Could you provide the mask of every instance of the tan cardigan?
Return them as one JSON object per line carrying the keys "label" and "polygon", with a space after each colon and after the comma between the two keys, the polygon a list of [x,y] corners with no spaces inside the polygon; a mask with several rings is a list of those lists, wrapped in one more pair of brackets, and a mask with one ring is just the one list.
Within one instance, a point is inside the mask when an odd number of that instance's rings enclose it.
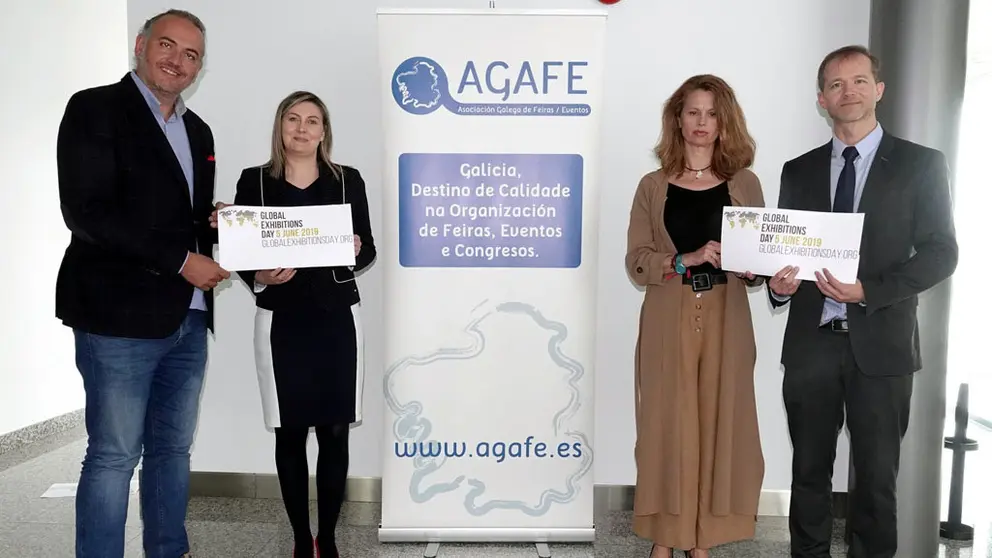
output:
{"label": "tan cardigan", "polygon": [[[625,264],[634,283],[647,287],[640,315],[639,334],[635,351],[635,401],[637,482],[634,507],[635,515],[662,513],[679,514],[681,509],[679,485],[680,403],[677,399],[679,375],[679,343],[683,286],[679,275],[666,280],[666,275],[673,273],[671,262],[676,250],[662,220],[668,187],[667,173],[657,170],[644,176],[638,185],[631,208]],[[755,515],[764,474],[764,464],[759,437],[753,379],[756,351],[746,284],[733,274],[728,274],[726,301],[715,464],[711,502],[712,512],[719,516],[733,514]],[[729,182],[730,197],[734,206],[764,207],[764,200],[759,180],[753,172],[745,169],[738,172]]]}

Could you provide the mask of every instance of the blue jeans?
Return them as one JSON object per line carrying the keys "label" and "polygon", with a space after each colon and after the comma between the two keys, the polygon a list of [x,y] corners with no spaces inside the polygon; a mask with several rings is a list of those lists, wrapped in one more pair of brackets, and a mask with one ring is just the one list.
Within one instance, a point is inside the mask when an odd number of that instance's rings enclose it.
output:
{"label": "blue jeans", "polygon": [[76,496],[76,558],[119,558],[123,556],[130,485],[134,470],[142,457],[143,464],[139,487],[144,549],[146,558],[178,558],[190,550],[185,524],[187,504],[190,455],[207,355],[206,314],[192,309],[181,327],[168,338],[151,340],[101,336],[75,331],[76,363],[82,376],[86,397],[85,421],[88,435],[88,443]]}

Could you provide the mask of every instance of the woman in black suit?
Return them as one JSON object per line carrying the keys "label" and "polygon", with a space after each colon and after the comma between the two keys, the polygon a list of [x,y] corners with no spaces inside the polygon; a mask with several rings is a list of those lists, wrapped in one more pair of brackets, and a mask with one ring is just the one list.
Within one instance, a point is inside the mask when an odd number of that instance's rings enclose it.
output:
{"label": "woman in black suit", "polygon": [[[360,297],[354,274],[371,265],[376,255],[364,182],[358,170],[331,162],[332,139],[329,115],[324,103],[311,92],[295,92],[281,102],[275,118],[270,161],[263,166],[244,169],[238,182],[234,205],[289,206],[351,204],[355,235],[356,266],[265,270],[238,272],[255,293],[256,307],[254,342],[257,373],[265,422],[275,433],[275,461],[282,494],[295,539],[294,556],[338,557],[333,535],[343,501],[349,458],[348,436],[350,425],[361,420],[363,377],[363,338],[359,311]],[[315,428],[320,451],[317,459],[318,537],[312,538],[309,517],[307,442],[310,428]]]}

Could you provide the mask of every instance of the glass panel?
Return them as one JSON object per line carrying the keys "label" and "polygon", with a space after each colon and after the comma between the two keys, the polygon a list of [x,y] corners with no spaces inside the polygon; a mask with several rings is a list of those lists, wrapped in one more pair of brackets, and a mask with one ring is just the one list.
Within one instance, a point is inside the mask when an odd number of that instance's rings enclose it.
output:
{"label": "glass panel", "polygon": [[[992,176],[989,165],[989,148],[992,131],[992,6],[992,0],[970,0],[966,86],[960,124],[955,183],[955,219],[960,252],[959,264],[952,282],[948,356],[948,410],[954,409],[959,386],[963,382],[969,383],[969,403],[971,415],[992,423],[992,362],[989,357],[992,339],[992,298],[988,294],[990,229],[986,222],[992,207]],[[953,412],[947,415],[948,432],[953,431]]]}

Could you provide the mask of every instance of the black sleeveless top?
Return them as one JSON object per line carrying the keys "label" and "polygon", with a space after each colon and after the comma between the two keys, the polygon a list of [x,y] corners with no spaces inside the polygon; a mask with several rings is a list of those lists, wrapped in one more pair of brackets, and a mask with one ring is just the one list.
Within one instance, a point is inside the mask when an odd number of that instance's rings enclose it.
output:
{"label": "black sleeveless top", "polygon": [[[719,242],[721,238],[723,208],[732,204],[729,192],[729,186],[726,181],[706,190],[692,190],[669,183],[663,217],[666,229],[672,239],[677,251],[682,254],[690,253],[700,248],[711,240]],[[688,269],[694,274],[718,271],[711,263],[706,262]]]}

